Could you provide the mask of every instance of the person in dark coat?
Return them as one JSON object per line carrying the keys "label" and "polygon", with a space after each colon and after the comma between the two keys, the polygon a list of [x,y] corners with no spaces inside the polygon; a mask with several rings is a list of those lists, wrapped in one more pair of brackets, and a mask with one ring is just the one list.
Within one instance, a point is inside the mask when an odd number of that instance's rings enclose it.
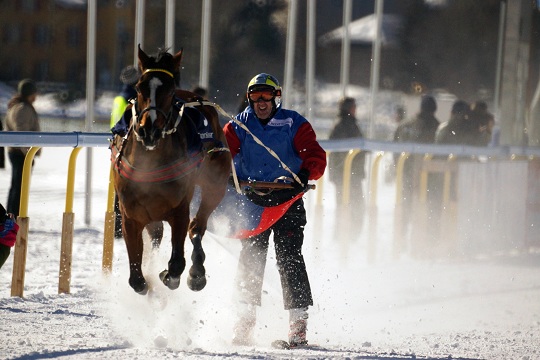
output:
{"label": "person in dark coat", "polygon": [[441,124],[437,130],[436,134],[435,143],[439,144],[460,145],[478,145],[480,134],[478,129],[474,122],[471,119],[471,109],[469,103],[463,100],[457,100],[452,107],[449,120]]}
{"label": "person in dark coat", "polygon": [[[365,204],[363,188],[363,181],[365,177],[365,151],[361,150],[353,159],[351,165],[349,189],[349,196],[345,202],[343,198],[346,184],[344,182],[344,173],[345,163],[348,152],[331,152],[329,156],[329,179],[334,185],[337,208],[335,213],[336,219],[336,226],[335,237],[341,241],[354,241],[362,231],[365,211]],[[363,134],[357,122],[356,115],[356,103],[354,98],[348,97],[343,97],[338,104],[338,114],[336,122],[329,136],[330,140],[345,139],[364,138]]]}
{"label": "person in dark coat", "polygon": [[[137,92],[135,87],[140,77],[140,73],[138,69],[132,65],[128,65],[122,70],[119,78],[123,84],[120,92],[113,100],[113,104],[111,112],[110,127],[114,128],[117,123],[122,117],[131,99],[136,98]],[[114,209],[115,215],[115,231],[114,229],[115,238],[120,238],[123,236],[122,231],[122,220],[119,205],[118,197],[115,193]]]}
{"label": "person in dark coat", "polygon": [[[399,125],[394,134],[394,141],[405,143],[418,143],[427,144],[434,143],[437,129],[439,126],[439,121],[435,116],[437,109],[437,104],[435,98],[429,94],[421,96],[420,111],[411,119]],[[402,195],[401,201],[403,218],[401,219],[403,226],[403,237],[407,240],[409,231],[411,230],[414,198],[419,196],[419,182],[421,169],[423,158],[423,154],[411,154],[405,162],[403,170]],[[436,196],[434,187],[437,183],[436,175],[433,175],[428,178],[428,185],[431,191],[430,195]],[[399,252],[404,249],[398,249]]]}
{"label": "person in dark coat", "polygon": [[[357,138],[363,138],[364,136],[357,122],[356,115],[356,103],[354,98],[348,97],[344,97],[339,102],[339,111],[337,121],[330,133],[329,138],[331,140]],[[353,158],[351,172],[350,197],[349,202],[358,205],[364,203],[364,199],[362,185],[362,181],[365,177],[365,152],[362,151]],[[342,204],[343,180],[344,168],[347,152],[332,152],[329,157],[329,171],[330,181],[334,183],[336,194],[336,200],[337,204]]]}
{"label": "person in dark coat", "polygon": [[475,101],[471,106],[471,110],[470,114],[472,123],[472,127],[478,131],[478,141],[476,141],[476,145],[482,146],[486,146],[490,144],[492,140],[493,129],[495,124],[495,119],[493,114],[489,112],[486,102],[482,101]]}
{"label": "person in dark coat", "polygon": [[[38,115],[34,108],[33,104],[37,97],[37,87],[33,80],[25,79],[19,82],[17,92],[8,103],[8,110],[6,116],[6,131],[40,131],[40,127]],[[21,192],[23,168],[26,155],[30,148],[28,147],[8,147],[8,155],[12,168],[12,176],[7,205],[7,211],[16,217],[19,215]],[[40,155],[41,149],[36,153],[36,157]]]}
{"label": "person in dark coat", "polygon": [[[423,95],[421,99],[420,110],[418,114],[413,118],[399,125],[395,132],[394,137],[394,142],[418,143],[427,144],[434,143],[435,139],[435,135],[440,123],[435,116],[437,109],[437,104],[435,98],[430,95]],[[404,165],[403,182],[403,202],[406,203],[406,209],[410,209],[412,199],[417,190],[419,184],[418,180],[422,158],[422,154],[416,155],[412,154],[407,160]],[[405,210],[407,214],[410,211]]]}
{"label": "person in dark coat", "polygon": [[437,106],[435,98],[429,95],[425,95],[421,97],[420,112],[415,117],[410,120],[400,124],[396,130],[394,136],[394,142],[433,143],[435,138],[436,131],[440,123],[435,116],[435,112],[437,111]]}
{"label": "person in dark coat", "polygon": [[[449,120],[441,124],[437,130],[435,142],[438,144],[459,145],[476,146],[484,146],[488,143],[484,144],[481,135],[479,122],[482,121],[479,116],[487,116],[487,109],[481,109],[483,106],[476,110],[476,113],[473,112],[470,104],[463,100],[457,100],[452,107]],[[456,188],[456,182],[453,178],[450,185],[452,199],[455,199],[457,195]]]}
{"label": "person in dark coat", "polygon": [[[435,135],[440,123],[435,116],[437,109],[437,104],[435,98],[429,95],[423,95],[421,99],[420,112],[413,118],[399,125],[394,134],[394,142],[400,142],[430,144],[435,142]],[[411,155],[405,164],[403,178],[403,201],[408,203],[408,207],[418,185],[418,182],[420,167],[422,160],[422,155]]]}

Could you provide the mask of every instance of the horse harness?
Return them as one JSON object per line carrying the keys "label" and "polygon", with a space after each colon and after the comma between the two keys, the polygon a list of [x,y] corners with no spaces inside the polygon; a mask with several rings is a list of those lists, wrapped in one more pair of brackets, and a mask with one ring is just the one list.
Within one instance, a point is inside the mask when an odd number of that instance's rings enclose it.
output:
{"label": "horse harness", "polygon": [[[172,123],[172,114],[177,113],[174,119],[174,125],[166,130],[162,131],[162,138],[175,133],[184,115],[184,110],[188,107],[194,108],[197,106],[209,105],[207,102],[200,101],[188,102],[176,101],[171,108],[169,114],[165,114],[161,109],[154,109],[146,108],[138,115],[136,108],[136,100],[130,100],[131,106],[131,121],[119,147],[112,143],[111,146],[111,159],[114,163],[115,168],[121,176],[134,182],[147,183],[160,183],[173,181],[181,178],[198,169],[205,155],[201,149],[188,148],[188,157],[179,159],[170,163],[165,166],[149,170],[137,168],[128,162],[123,155],[124,149],[130,135],[134,132],[136,141],[142,142],[134,127],[141,115],[145,112],[153,110],[160,111],[167,119],[167,124]],[[229,151],[228,148],[222,145],[213,147],[205,152],[209,155],[218,152]],[[201,135],[194,129],[193,134],[187,134],[201,137]],[[172,109],[178,109],[175,113]]]}

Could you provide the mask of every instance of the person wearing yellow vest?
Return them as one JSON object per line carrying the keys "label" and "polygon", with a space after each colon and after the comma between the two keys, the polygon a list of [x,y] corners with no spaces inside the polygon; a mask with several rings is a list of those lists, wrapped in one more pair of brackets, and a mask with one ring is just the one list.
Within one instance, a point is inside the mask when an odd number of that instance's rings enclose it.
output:
{"label": "person wearing yellow vest", "polygon": [[[137,93],[134,85],[139,81],[140,73],[136,67],[129,65],[124,68],[121,73],[120,78],[123,85],[120,93],[114,98],[112,110],[111,112],[110,127],[113,128],[117,122],[121,119],[129,102],[129,100],[136,97]],[[115,238],[122,238],[122,224],[117,195],[115,198],[115,203],[114,207],[115,211]]]}
{"label": "person wearing yellow vest", "polygon": [[128,104],[128,101],[136,96],[136,90],[134,86],[138,81],[140,76],[139,70],[133,66],[129,65],[124,68],[121,73],[120,78],[123,85],[120,93],[115,97],[113,101],[113,105],[111,113],[110,126],[112,128],[122,116]]}

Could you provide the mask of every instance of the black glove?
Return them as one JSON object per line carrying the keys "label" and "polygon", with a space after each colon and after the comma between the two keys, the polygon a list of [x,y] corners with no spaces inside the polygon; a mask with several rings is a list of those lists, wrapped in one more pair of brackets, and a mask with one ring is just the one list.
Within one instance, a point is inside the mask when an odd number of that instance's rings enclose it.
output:
{"label": "black glove", "polygon": [[308,182],[310,173],[309,170],[305,169],[301,169],[297,174],[297,176],[302,183],[302,184],[295,180],[293,184],[294,189],[298,191],[307,191],[308,186]]}

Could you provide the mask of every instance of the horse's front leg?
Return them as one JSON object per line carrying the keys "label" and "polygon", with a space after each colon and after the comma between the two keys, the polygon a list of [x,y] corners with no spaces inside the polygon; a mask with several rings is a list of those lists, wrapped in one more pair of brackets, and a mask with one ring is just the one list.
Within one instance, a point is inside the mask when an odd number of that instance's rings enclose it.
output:
{"label": "horse's front leg", "polygon": [[202,245],[202,240],[207,228],[208,219],[224,197],[226,189],[230,168],[230,157],[228,153],[222,153],[215,157],[211,158],[205,158],[199,180],[199,185],[201,189],[201,202],[197,213],[189,225],[189,235],[193,244],[192,261],[192,265],[189,271],[188,285],[191,290],[196,291],[202,290],[206,285],[206,280],[204,264],[205,258],[205,254]]}
{"label": "horse's front leg", "polygon": [[187,282],[189,288],[193,291],[201,291],[206,285],[206,274],[204,266],[205,254],[202,245],[202,239],[206,231],[208,218],[217,205],[213,206],[214,201],[209,199],[203,188],[201,196],[201,203],[196,215],[189,224],[189,236],[193,245],[193,249],[191,257],[192,265],[189,271],[189,276]]}
{"label": "horse's front leg", "polygon": [[192,265],[189,271],[189,276],[187,282],[189,288],[193,291],[199,291],[203,289],[206,285],[206,280],[204,264],[205,258],[205,254],[202,245],[202,235],[197,234],[191,239],[193,246],[193,250],[191,258],[192,262]]}
{"label": "horse's front leg", "polygon": [[129,219],[124,216],[123,217],[122,223],[125,243],[127,248],[130,270],[129,284],[136,292],[142,295],[146,294],[148,290],[148,286],[143,275],[141,266],[143,253],[143,241],[142,232],[144,227],[139,223],[131,219]]}
{"label": "horse's front leg", "polygon": [[172,248],[171,257],[168,264],[168,269],[161,272],[159,276],[163,283],[172,290],[177,289],[180,282],[180,277],[184,270],[186,265],[184,254],[184,247],[188,229],[189,221],[189,205],[182,204],[180,208],[175,210],[176,215],[174,217],[169,223],[171,227],[171,238]]}

